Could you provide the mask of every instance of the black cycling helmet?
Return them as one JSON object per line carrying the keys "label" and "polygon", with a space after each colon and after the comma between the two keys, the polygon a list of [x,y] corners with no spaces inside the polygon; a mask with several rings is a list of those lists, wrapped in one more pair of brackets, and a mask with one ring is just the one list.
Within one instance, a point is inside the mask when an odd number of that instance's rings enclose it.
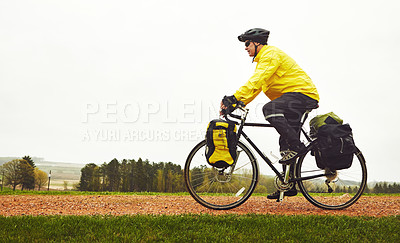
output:
{"label": "black cycling helmet", "polygon": [[239,41],[244,42],[248,40],[253,41],[259,43],[266,46],[270,31],[260,28],[253,28],[238,36]]}

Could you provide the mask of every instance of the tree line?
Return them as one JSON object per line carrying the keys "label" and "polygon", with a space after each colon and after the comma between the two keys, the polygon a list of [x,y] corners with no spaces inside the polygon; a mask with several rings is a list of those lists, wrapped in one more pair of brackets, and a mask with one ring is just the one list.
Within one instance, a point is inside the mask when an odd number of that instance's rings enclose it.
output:
{"label": "tree line", "polygon": [[381,182],[377,182],[373,188],[366,188],[365,192],[368,193],[400,193],[400,183],[395,183]]}
{"label": "tree line", "polygon": [[[145,191],[152,192],[182,192],[186,191],[183,175],[183,171],[180,165],[177,165],[170,162],[151,163],[147,160],[140,159],[136,160],[122,160],[121,162],[116,159],[114,159],[108,163],[104,163],[100,166],[93,163],[85,165],[81,170],[81,177],[77,189],[83,191],[110,191],[133,192],[141,192]],[[379,182],[369,189],[368,185],[364,193],[400,193],[400,183]],[[259,182],[255,191],[257,193],[269,193],[275,191],[274,182],[274,177],[264,175],[260,175]],[[356,188],[351,186],[343,187],[334,189],[338,192],[354,193]],[[321,189],[316,190],[321,192]]]}
{"label": "tree line", "polygon": [[[151,163],[147,160],[143,160],[140,158],[137,160],[125,160],[120,161],[114,159],[108,163],[104,163],[100,166],[93,163],[86,164],[81,170],[81,177],[76,189],[83,191],[110,191],[133,192],[141,192],[145,191],[152,192],[182,192],[186,191],[183,175],[183,169],[178,165],[168,162]],[[2,185],[9,186],[14,190],[19,187],[22,190],[31,190],[35,189],[40,190],[48,184],[48,177],[47,173],[37,168],[34,162],[30,156],[26,156],[21,159],[15,159],[0,166],[0,175],[2,179]],[[373,187],[367,187],[364,193],[400,193],[400,183],[377,182]],[[260,175],[258,185],[255,191],[257,193],[269,193],[275,191],[274,184],[274,177],[262,175]],[[352,193],[355,188],[350,186],[336,189],[338,191]]]}
{"label": "tree line", "polygon": [[93,163],[87,164],[81,169],[81,177],[77,189],[83,191],[110,191],[133,192],[142,192],[146,191],[150,192],[181,192],[186,191],[183,176],[183,171],[180,165],[176,165],[171,162],[166,163],[162,162],[156,163],[151,163],[147,160],[143,160],[140,158],[137,160],[122,160],[121,162],[116,159],[114,159],[108,163],[104,163],[99,166]]}
{"label": "tree line", "polygon": [[25,156],[21,159],[15,159],[4,164],[0,168],[0,173],[2,176],[2,185],[9,186],[14,190],[19,186],[21,187],[21,190],[33,190],[36,188],[39,190],[46,185],[48,181],[48,177],[47,173],[41,170],[36,167],[34,162],[30,156]]}

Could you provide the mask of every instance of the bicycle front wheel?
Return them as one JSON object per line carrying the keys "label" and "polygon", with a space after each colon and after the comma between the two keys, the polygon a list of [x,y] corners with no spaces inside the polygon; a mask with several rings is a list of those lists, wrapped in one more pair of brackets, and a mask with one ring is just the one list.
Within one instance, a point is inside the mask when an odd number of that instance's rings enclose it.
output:
{"label": "bicycle front wheel", "polygon": [[367,170],[364,157],[358,148],[354,155],[352,166],[348,169],[338,170],[333,172],[328,169],[321,169],[317,167],[315,157],[309,152],[305,155],[299,158],[296,168],[296,178],[305,178],[330,173],[330,176],[324,176],[306,180],[302,180],[298,182],[298,185],[305,198],[315,206],[325,209],[343,209],[352,205],[360,198],[367,184]]}
{"label": "bicycle front wheel", "polygon": [[225,169],[216,168],[208,164],[205,156],[206,142],[204,139],[191,151],[187,159],[184,170],[184,177],[187,189],[193,198],[199,203],[207,208],[219,210],[225,210],[234,208],[242,204],[250,197],[256,186],[258,179],[258,165],[254,156],[245,144],[239,141],[237,149],[238,156],[235,164]]}

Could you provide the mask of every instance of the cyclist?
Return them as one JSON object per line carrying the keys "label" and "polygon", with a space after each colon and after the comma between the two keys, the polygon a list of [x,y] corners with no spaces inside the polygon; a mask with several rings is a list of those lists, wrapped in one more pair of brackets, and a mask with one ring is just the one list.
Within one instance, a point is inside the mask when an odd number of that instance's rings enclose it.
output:
{"label": "cyclist", "polygon": [[[264,117],[277,131],[281,135],[279,140],[281,157],[280,161],[283,165],[294,162],[296,158],[305,153],[305,146],[300,140],[300,120],[306,110],[313,109],[318,107],[319,96],[316,88],[309,76],[304,72],[294,60],[278,48],[267,44],[270,31],[259,28],[253,28],[238,36],[238,40],[245,43],[245,49],[248,53],[250,57],[253,57],[253,62],[257,62],[256,70],[251,78],[231,96],[225,96],[221,103],[221,110],[225,110],[232,105],[240,101],[246,105],[252,101],[262,90],[271,101],[264,105],[263,110]],[[293,196],[297,194],[297,190],[293,188],[283,194],[286,196]],[[270,200],[279,198],[279,191],[267,196]],[[295,167],[292,166],[291,174]]]}

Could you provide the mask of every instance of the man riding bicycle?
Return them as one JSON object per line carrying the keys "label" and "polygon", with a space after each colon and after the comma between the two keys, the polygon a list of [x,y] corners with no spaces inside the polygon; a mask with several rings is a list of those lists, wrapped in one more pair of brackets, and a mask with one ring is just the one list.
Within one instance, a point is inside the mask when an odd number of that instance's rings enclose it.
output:
{"label": "man riding bicycle", "polygon": [[[284,165],[292,162],[306,151],[305,146],[300,140],[300,134],[301,118],[307,110],[314,109],[318,107],[319,96],[316,88],[309,76],[302,70],[292,58],[279,49],[273,46],[269,46],[267,43],[270,31],[259,28],[253,28],[238,36],[239,41],[245,42],[246,50],[251,58],[253,56],[253,62],[257,62],[256,70],[251,78],[231,96],[225,96],[221,103],[221,109],[224,110],[240,101],[246,105],[252,101],[262,90],[271,101],[264,105],[263,112],[265,118],[277,131],[280,135],[279,141],[281,158],[279,162]],[[293,188],[283,194],[286,196],[293,196],[297,194],[297,190]],[[267,196],[268,199],[277,199],[279,196],[279,191]]]}

